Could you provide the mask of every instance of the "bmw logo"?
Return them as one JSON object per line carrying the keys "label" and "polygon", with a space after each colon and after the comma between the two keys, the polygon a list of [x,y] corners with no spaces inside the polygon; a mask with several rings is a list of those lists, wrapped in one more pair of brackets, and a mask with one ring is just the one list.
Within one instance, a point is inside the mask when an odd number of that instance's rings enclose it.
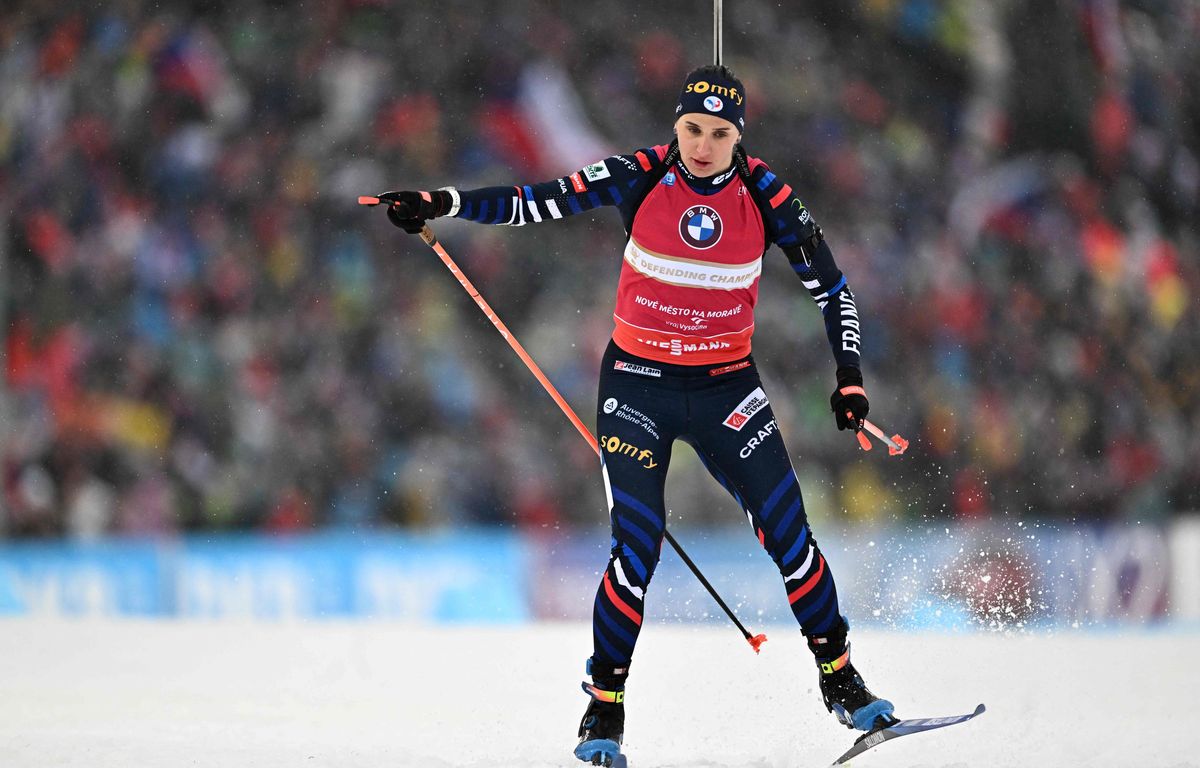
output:
{"label": "bmw logo", "polygon": [[702,205],[696,205],[685,210],[679,222],[679,233],[684,242],[693,248],[702,250],[710,248],[718,242],[723,230],[722,222],[718,214],[710,207]]}
{"label": "bmw logo", "polygon": [[723,107],[723,102],[718,96],[710,95],[702,102],[705,108],[712,112],[720,112]]}

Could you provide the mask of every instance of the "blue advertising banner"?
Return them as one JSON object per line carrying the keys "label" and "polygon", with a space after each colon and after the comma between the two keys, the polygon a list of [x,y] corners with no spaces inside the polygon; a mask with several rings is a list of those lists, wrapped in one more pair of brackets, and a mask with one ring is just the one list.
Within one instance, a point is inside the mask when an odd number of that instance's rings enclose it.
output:
{"label": "blue advertising banner", "polygon": [[365,617],[432,622],[512,623],[529,619],[525,545],[515,534],[467,532],[441,535],[374,534],[323,534],[290,538],[227,535],[163,541],[105,541],[89,544],[9,544],[0,548],[0,612],[66,615],[175,616],[197,618],[254,618],[259,619]]}
{"label": "blue advertising banner", "polygon": [[68,616],[101,615],[161,616],[169,614],[169,585],[160,546],[149,542],[131,541],[102,541],[91,544],[53,543],[10,544],[0,549],[0,612],[15,613],[59,614]]}
{"label": "blue advertising banner", "polygon": [[[111,540],[89,543],[10,543],[0,546],[0,614],[279,619],[368,618],[428,622],[512,623],[533,620],[589,620],[600,574],[608,559],[607,531],[528,533],[474,530],[439,533],[324,533],[295,537],[227,534],[157,541]],[[1065,527],[1019,521],[1009,524],[948,524],[822,532],[821,548],[837,579],[843,612],[856,624],[901,628],[1008,630],[1036,626],[1104,626],[1153,623],[1169,618],[1172,605],[1182,620],[1199,612],[1200,599],[1174,571],[1200,571],[1200,553],[1179,542],[1194,541],[1155,526]],[[780,576],[747,527],[724,529],[679,529],[675,536],[744,622],[756,625],[792,623]],[[647,599],[647,619],[660,621],[726,621],[724,615],[671,549],[666,547]]]}
{"label": "blue advertising banner", "polygon": [[[967,525],[950,522],[920,527],[893,527],[822,532],[821,548],[836,578],[843,612],[857,625],[911,628],[1007,630],[1036,626],[1101,626],[1150,623],[1168,618],[1172,560],[1166,530],[1155,526],[1061,527],[1034,522],[1017,521],[1010,524]],[[744,621],[760,624],[792,623],[780,575],[747,527],[713,530],[681,530],[674,533],[695,562]],[[607,558],[607,533],[598,531],[589,536],[531,542],[531,559],[540,574],[533,595],[535,614],[541,618],[589,619],[596,585]],[[646,602],[647,619],[674,621],[726,621],[725,615],[669,547],[665,547]]]}
{"label": "blue advertising banner", "polygon": [[187,541],[177,565],[176,614],[189,617],[366,617],[445,622],[517,622],[529,619],[524,545],[516,535],[488,531],[417,536],[392,533],[357,537],[348,534],[276,539],[264,538]]}

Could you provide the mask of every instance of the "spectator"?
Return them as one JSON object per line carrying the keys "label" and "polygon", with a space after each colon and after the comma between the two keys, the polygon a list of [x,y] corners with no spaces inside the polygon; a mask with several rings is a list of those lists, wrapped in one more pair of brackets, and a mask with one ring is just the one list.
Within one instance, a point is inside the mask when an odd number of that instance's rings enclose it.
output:
{"label": "spectator", "polygon": [[[365,1],[286,6],[254,0],[230,9],[131,0],[114,9],[63,11],[47,6],[0,9],[0,250],[7,421],[0,445],[6,535],[46,536],[225,528],[289,531],[319,526],[601,523],[604,508],[589,452],[427,252],[352,206],[355,194],[380,190],[384,177],[417,186],[445,177],[476,187],[534,169],[566,174],[616,133],[654,144],[675,83],[710,29],[685,3],[601,3],[584,19],[505,0],[485,20],[472,3],[446,3],[424,16]],[[803,372],[829,368],[820,344],[793,338],[813,331],[765,288],[756,350],[765,370],[804,383],[776,406],[811,470],[852,518],[1017,514],[1087,519],[1155,515],[1200,507],[1200,335],[1197,209],[1200,205],[1200,90],[1184,73],[1200,71],[1200,11],[1190,2],[1033,3],[813,2],[802,12],[759,0],[744,0],[726,23],[726,56],[760,97],[747,145],[781,164],[819,218],[838,222],[839,258],[871,323],[864,360],[878,421],[915,439],[902,461],[846,462],[856,444],[828,427],[822,401],[829,384]],[[616,280],[610,229],[571,220],[506,238],[449,223],[438,233],[577,409],[586,414],[611,309],[590,283]],[[568,100],[590,143],[548,151],[537,122],[548,98]],[[680,521],[734,521],[732,502],[686,490]],[[769,254],[765,283],[792,286],[779,255]],[[508,114],[503,133],[481,131]]]}

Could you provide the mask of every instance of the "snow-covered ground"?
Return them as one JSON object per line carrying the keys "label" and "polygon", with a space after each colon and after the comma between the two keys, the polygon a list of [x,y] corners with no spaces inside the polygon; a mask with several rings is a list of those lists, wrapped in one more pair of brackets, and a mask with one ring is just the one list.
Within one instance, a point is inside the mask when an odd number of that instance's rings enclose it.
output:
{"label": "snow-covered ground", "polygon": [[[0,621],[0,767],[173,768],[180,766],[343,768],[549,767],[582,765],[571,757],[576,726],[587,700],[578,685],[590,646],[589,628],[578,624],[548,624],[511,628],[434,628],[369,623],[277,624],[7,619]],[[983,701],[989,712],[971,723],[890,743],[855,760],[855,766],[1200,766],[1190,729],[1200,711],[1193,696],[1200,685],[1200,634],[1162,632],[1017,636],[859,632],[854,634],[854,660],[876,692],[893,698],[902,717],[965,713]],[[812,664],[795,627],[776,627],[757,658],[730,626],[650,625],[644,630],[628,691],[626,747],[631,767],[784,768],[827,765],[853,741],[819,703]]]}

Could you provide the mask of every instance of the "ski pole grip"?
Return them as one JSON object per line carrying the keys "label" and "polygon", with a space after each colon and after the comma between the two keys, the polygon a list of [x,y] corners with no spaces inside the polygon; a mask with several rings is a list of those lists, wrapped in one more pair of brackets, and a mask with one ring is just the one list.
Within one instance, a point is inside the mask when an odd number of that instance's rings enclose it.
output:
{"label": "ski pole grip", "polygon": [[[859,428],[855,428],[855,434],[861,448],[865,451],[871,451],[871,444],[869,439]],[[852,411],[846,410],[846,418],[853,424],[856,422]]]}

